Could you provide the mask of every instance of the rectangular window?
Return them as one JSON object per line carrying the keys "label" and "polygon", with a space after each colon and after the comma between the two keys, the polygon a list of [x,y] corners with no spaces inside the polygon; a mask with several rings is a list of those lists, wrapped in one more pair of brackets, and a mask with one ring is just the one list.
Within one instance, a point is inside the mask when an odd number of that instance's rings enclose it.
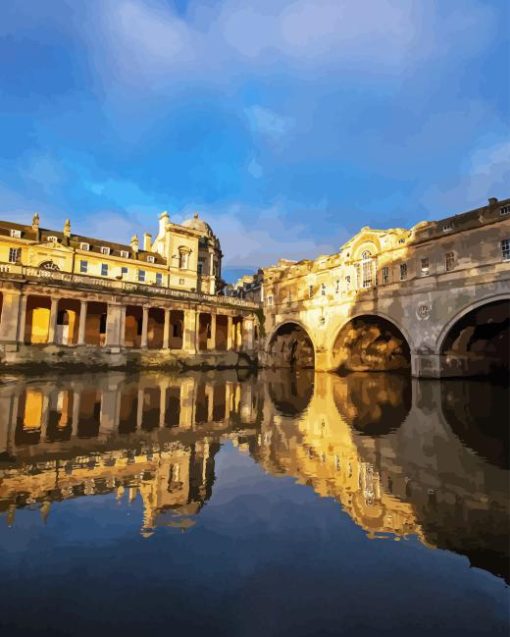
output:
{"label": "rectangular window", "polygon": [[203,263],[199,261],[197,271],[199,276],[201,276],[203,273]]}
{"label": "rectangular window", "polygon": [[151,255],[147,256],[147,262],[152,263],[156,262],[155,261],[155,257]]}
{"label": "rectangular window", "polygon": [[335,294],[336,293],[337,295],[340,291],[340,280],[336,280]]}
{"label": "rectangular window", "polygon": [[423,275],[427,275],[429,272],[429,258],[422,258],[421,261],[421,272]]}
{"label": "rectangular window", "polygon": [[101,254],[108,255],[110,254],[110,248],[105,246],[101,246],[100,249]]}
{"label": "rectangular window", "polygon": [[179,285],[183,285],[185,284],[185,280],[181,278],[180,280],[179,278]]}
{"label": "rectangular window", "polygon": [[402,281],[407,279],[407,265],[406,263],[402,263],[401,265],[400,263],[400,280]]}
{"label": "rectangular window", "polygon": [[80,244],[80,249],[84,251],[89,251],[90,249],[90,244],[88,243],[83,242],[81,243]]}
{"label": "rectangular window", "polygon": [[451,222],[446,222],[443,226],[443,232],[448,232],[452,230],[453,230],[453,223]]}
{"label": "rectangular window", "polygon": [[309,285],[309,298],[312,298],[313,294],[313,285]]}
{"label": "rectangular window", "polygon": [[510,214],[510,205],[507,205],[500,208],[500,214],[501,216]]}
{"label": "rectangular window", "polygon": [[449,252],[445,254],[445,271],[450,271],[454,269],[455,265],[455,256],[453,252]]}
{"label": "rectangular window", "polygon": [[350,290],[351,278],[350,276],[346,276],[345,278],[346,290]]}
{"label": "rectangular window", "polygon": [[10,232],[10,236],[14,238],[21,238],[21,231],[16,229],[11,229]]}
{"label": "rectangular window", "polygon": [[157,286],[162,286],[163,282],[163,277],[162,273],[156,273],[156,279],[155,281]]}
{"label": "rectangular window", "polygon": [[88,271],[88,261],[84,260],[81,260],[80,263],[80,273],[87,273]]}
{"label": "rectangular window", "polygon": [[105,263],[101,264],[101,276],[108,276],[108,264],[103,264]]}
{"label": "rectangular window", "polygon": [[138,282],[145,282],[146,276],[146,272],[143,270],[138,270]]}
{"label": "rectangular window", "polygon": [[382,280],[383,284],[387,284],[389,281],[389,268],[386,266],[382,268]]}
{"label": "rectangular window", "polygon": [[15,263],[19,261],[20,256],[21,252],[20,248],[10,248],[9,251],[9,262],[11,263]]}
{"label": "rectangular window", "polygon": [[121,274],[122,276],[126,276],[128,273],[128,268],[126,266],[122,266],[121,269]]}
{"label": "rectangular window", "polygon": [[326,288],[325,284],[321,284],[321,295],[324,296],[326,295]]}
{"label": "rectangular window", "polygon": [[268,296],[267,298],[267,302],[269,306],[272,306],[273,304],[273,296]]}
{"label": "rectangular window", "polygon": [[120,257],[123,258],[129,258],[129,252],[125,250],[121,250],[120,253]]}
{"label": "rectangular window", "polygon": [[502,257],[504,261],[509,261],[510,259],[510,239],[505,239],[501,241],[501,245]]}

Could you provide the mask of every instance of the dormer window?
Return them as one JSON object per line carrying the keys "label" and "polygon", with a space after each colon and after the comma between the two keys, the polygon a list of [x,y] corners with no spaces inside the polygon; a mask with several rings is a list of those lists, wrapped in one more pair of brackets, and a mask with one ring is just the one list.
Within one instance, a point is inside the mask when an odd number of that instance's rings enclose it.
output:
{"label": "dormer window", "polygon": [[442,228],[443,232],[448,232],[453,230],[453,224],[452,222],[448,222],[444,224]]}
{"label": "dormer window", "polygon": [[155,263],[155,257],[151,255],[150,255],[148,256],[147,257],[147,262],[151,263]]}
{"label": "dormer window", "polygon": [[10,236],[14,238],[21,238],[21,231],[16,229],[11,229],[10,232]]}
{"label": "dormer window", "polygon": [[101,254],[108,255],[110,254],[110,248],[106,246],[101,246],[100,249]]}
{"label": "dormer window", "polygon": [[125,250],[121,250],[120,253],[120,257],[123,258],[128,259],[129,257],[129,252]]}
{"label": "dormer window", "polygon": [[51,235],[47,237],[47,241],[51,243],[57,243],[58,241],[58,240],[57,236],[53,235]]}
{"label": "dormer window", "polygon": [[501,216],[508,215],[510,214],[510,205],[507,205],[500,208],[500,214]]}
{"label": "dormer window", "polygon": [[80,243],[80,250],[87,251],[91,250],[90,249],[90,244],[85,242],[81,242],[83,243]]}

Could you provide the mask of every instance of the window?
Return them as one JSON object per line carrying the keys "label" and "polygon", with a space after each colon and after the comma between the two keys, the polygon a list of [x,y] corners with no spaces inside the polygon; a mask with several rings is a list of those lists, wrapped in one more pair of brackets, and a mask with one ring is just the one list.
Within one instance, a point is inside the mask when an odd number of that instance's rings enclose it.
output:
{"label": "window", "polygon": [[101,264],[101,276],[108,276],[108,264],[103,264],[105,263]]}
{"label": "window", "polygon": [[445,261],[445,271],[450,271],[454,269],[455,265],[455,256],[453,252],[447,252],[444,257]]}
{"label": "window", "polygon": [[509,261],[510,259],[510,239],[505,239],[501,241],[501,245],[502,257],[504,261]]}
{"label": "window", "polygon": [[108,255],[110,254],[110,248],[106,246],[101,246],[100,249],[101,254]]}
{"label": "window", "polygon": [[387,284],[389,281],[389,267],[386,266],[382,268],[382,280],[383,284]]}
{"label": "window", "polygon": [[143,270],[138,270],[138,282],[145,282],[146,276],[146,272]]}
{"label": "window", "polygon": [[163,277],[162,273],[156,273],[156,280],[155,278],[156,285],[161,286],[162,286],[163,282]]}
{"label": "window", "polygon": [[346,290],[349,290],[350,288],[351,282],[351,278],[349,275],[345,277]]}
{"label": "window", "polygon": [[58,238],[56,236],[52,235],[51,235],[47,237],[47,241],[52,243],[56,243],[58,242]]}
{"label": "window", "polygon": [[407,265],[406,263],[402,263],[401,265],[400,263],[400,280],[402,281],[407,279]]}
{"label": "window", "polygon": [[421,272],[423,275],[427,275],[429,272],[429,258],[421,258]]}
{"label": "window", "polygon": [[322,296],[326,296],[326,287],[324,283],[322,284],[321,285],[321,294]]}
{"label": "window", "polygon": [[[501,216],[510,214],[510,205],[507,205],[500,208],[500,214]],[[13,236],[12,234],[11,236]]]}
{"label": "window", "polygon": [[188,249],[184,248],[180,248],[179,251],[179,268],[182,269],[186,269],[188,268],[189,258],[189,253]]}
{"label": "window", "polygon": [[180,280],[179,278],[179,285],[184,285],[185,281],[185,280],[181,278]]}
{"label": "window", "polygon": [[89,251],[90,249],[90,244],[88,243],[83,242],[81,243],[80,244],[80,249],[84,251]]}
{"label": "window", "polygon": [[338,294],[340,291],[340,281],[338,278],[336,281],[335,293]]}
{"label": "window", "polygon": [[313,295],[313,285],[309,285],[309,289],[308,290],[309,294],[309,298],[311,298]]}
{"label": "window", "polygon": [[362,288],[368,288],[372,286],[372,257],[370,252],[367,250],[362,253]]}
{"label": "window", "polygon": [[14,238],[21,238],[21,231],[16,229],[11,229],[10,232],[10,236]]}
{"label": "window", "polygon": [[443,226],[442,230],[444,231],[442,232],[448,232],[452,230],[453,228],[453,223],[451,222],[446,222]]}
{"label": "window", "polygon": [[272,295],[267,297],[267,304],[270,306],[274,305],[273,304],[273,297]]}
{"label": "window", "polygon": [[152,263],[156,262],[155,261],[155,257],[151,255],[147,256],[147,262]]}
{"label": "window", "polygon": [[120,253],[120,257],[128,259],[129,257],[129,252],[125,250],[121,250]]}
{"label": "window", "polygon": [[128,268],[126,266],[122,266],[121,269],[121,275],[124,276],[128,274]]}
{"label": "window", "polygon": [[199,276],[201,276],[203,273],[203,266],[204,264],[200,261],[199,260],[197,271]]}
{"label": "window", "polygon": [[19,261],[21,252],[20,248],[10,248],[9,251],[9,262],[11,263],[15,263]]}
{"label": "window", "polygon": [[80,273],[87,273],[88,271],[88,261],[84,260],[81,260],[80,263]]}

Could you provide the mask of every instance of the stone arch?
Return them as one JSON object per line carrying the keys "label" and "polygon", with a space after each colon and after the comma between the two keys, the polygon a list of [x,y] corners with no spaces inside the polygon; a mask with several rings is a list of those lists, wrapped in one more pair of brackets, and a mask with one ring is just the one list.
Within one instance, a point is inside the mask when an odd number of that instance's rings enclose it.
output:
{"label": "stone arch", "polygon": [[289,320],[281,323],[274,329],[268,340],[268,351],[272,367],[299,368],[313,368],[315,364],[315,347],[307,329],[299,321]]}
{"label": "stone arch", "polygon": [[448,366],[462,371],[462,375],[484,375],[510,369],[510,297],[501,295],[496,297],[490,297],[471,304],[456,314],[446,325],[440,333],[437,343],[438,354],[443,357]]}
{"label": "stone arch", "polygon": [[342,325],[336,333],[330,349],[333,369],[346,372],[353,371],[395,371],[410,370],[411,362],[412,342],[406,330],[396,323],[394,319],[379,312],[375,313],[359,313],[349,317]]}

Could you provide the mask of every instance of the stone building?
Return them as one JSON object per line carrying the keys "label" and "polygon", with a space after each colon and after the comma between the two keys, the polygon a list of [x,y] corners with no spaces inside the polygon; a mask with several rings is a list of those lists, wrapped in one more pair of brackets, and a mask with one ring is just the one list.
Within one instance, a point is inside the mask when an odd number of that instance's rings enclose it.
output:
{"label": "stone building", "polygon": [[437,221],[419,223],[410,229],[398,228],[382,230],[365,227],[334,254],[297,262],[281,260],[277,265],[263,269],[263,298],[265,339],[261,361],[266,365],[314,367],[318,370],[393,370],[410,368],[414,376],[452,376],[482,374],[509,367],[510,297],[510,198],[502,201],[492,198],[486,206]]}
{"label": "stone building", "polygon": [[[41,227],[39,215],[34,214],[31,225],[0,221],[0,352],[4,362],[12,363],[61,361],[119,365],[135,361],[146,364],[185,359],[192,363],[235,365],[240,360],[231,353],[254,353],[256,330],[254,312],[259,305],[218,295],[218,286],[221,280],[221,246],[211,227],[197,215],[180,225],[171,222],[167,211],[160,214],[158,234],[154,240],[145,232],[141,245],[136,235],[128,245],[74,234],[67,219],[61,232]],[[205,352],[213,356],[204,361]]]}

